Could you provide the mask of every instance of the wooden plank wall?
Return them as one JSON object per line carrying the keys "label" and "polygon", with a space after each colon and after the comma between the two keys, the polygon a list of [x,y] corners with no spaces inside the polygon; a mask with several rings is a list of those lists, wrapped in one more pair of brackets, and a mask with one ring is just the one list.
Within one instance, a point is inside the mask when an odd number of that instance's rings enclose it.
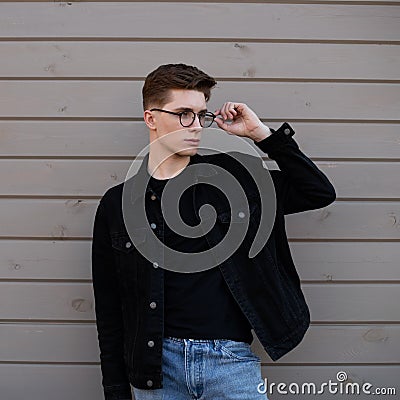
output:
{"label": "wooden plank wall", "polygon": [[[226,99],[247,102],[274,129],[287,120],[296,130],[295,140],[336,185],[338,201],[323,209],[287,217],[287,229],[293,254],[311,310],[312,325],[301,345],[274,364],[255,341],[252,348],[262,357],[264,375],[271,382],[326,382],[343,369],[354,383],[370,382],[376,387],[397,387],[400,373],[400,132],[400,1],[276,1],[212,2],[0,2],[0,391],[2,400],[22,399],[93,400],[102,399],[97,339],[95,330],[90,267],[90,248],[93,219],[98,200],[107,188],[123,181],[132,159],[148,142],[147,132],[141,120],[141,87],[146,74],[161,64],[171,62],[194,64],[217,78],[219,83],[209,103],[217,109]],[[287,399],[308,397],[287,394]]]}

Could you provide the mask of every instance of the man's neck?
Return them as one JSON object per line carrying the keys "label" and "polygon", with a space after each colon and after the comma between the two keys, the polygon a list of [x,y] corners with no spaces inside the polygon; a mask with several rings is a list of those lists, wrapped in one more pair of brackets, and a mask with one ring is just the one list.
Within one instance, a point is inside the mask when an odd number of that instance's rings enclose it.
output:
{"label": "man's neck", "polygon": [[147,168],[148,173],[154,178],[159,180],[168,179],[172,178],[180,174],[186,167],[190,161],[190,156],[182,156],[172,155],[168,156],[164,154],[157,153],[149,151],[149,156]]}

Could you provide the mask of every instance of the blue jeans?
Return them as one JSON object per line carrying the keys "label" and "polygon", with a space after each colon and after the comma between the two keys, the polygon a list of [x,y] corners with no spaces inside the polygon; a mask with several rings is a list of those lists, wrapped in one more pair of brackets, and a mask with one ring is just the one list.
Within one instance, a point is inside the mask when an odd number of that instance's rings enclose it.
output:
{"label": "blue jeans", "polygon": [[204,339],[185,339],[167,337],[163,338],[163,355],[162,359],[163,381],[163,389],[140,389],[133,387],[134,400],[268,400],[267,394],[260,394],[256,387],[262,382],[260,358],[251,349],[249,343],[223,339],[208,340]]}

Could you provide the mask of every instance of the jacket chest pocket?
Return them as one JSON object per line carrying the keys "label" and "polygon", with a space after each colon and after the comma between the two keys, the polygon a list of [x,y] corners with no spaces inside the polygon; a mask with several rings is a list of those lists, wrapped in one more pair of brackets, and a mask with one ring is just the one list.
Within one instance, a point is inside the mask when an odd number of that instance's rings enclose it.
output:
{"label": "jacket chest pocket", "polygon": [[111,238],[112,246],[116,254],[122,256],[125,254],[127,255],[133,253],[134,249],[134,246],[132,241],[128,234],[121,233],[123,234],[115,233]]}
{"label": "jacket chest pocket", "polygon": [[127,232],[116,232],[111,234],[111,240],[112,246],[115,252],[120,255],[124,254],[128,255],[137,252],[136,246],[139,246],[145,242],[146,236],[146,232],[145,228],[138,228],[134,229],[132,233],[134,239],[133,241]]}
{"label": "jacket chest pocket", "polygon": [[[255,234],[257,230],[258,225],[260,221],[260,209],[258,204],[254,202],[249,204],[249,209],[248,211],[243,208],[243,210],[239,209],[233,211],[229,210],[222,210],[217,213],[217,222],[224,235],[228,232],[230,226],[237,228],[239,232],[246,232],[246,240],[251,239]],[[246,226],[247,222],[249,224],[246,231]],[[249,216],[245,215],[249,212]]]}
{"label": "jacket chest pocket", "polygon": [[144,243],[146,236],[144,230],[137,229],[132,233],[136,236],[134,240],[125,232],[116,232],[111,235],[111,244],[113,249],[115,262],[121,285],[125,290],[131,290],[136,287],[138,265],[141,259],[141,256],[136,246]]}

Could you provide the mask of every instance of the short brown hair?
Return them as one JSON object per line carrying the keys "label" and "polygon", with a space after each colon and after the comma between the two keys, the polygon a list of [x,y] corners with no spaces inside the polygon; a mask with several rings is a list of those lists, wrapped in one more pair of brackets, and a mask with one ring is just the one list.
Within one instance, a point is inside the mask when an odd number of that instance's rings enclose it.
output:
{"label": "short brown hair", "polygon": [[170,90],[175,89],[179,89],[196,90],[204,93],[206,103],[211,95],[211,90],[217,83],[212,77],[195,67],[180,63],[178,64],[165,64],[160,66],[149,74],[146,78],[142,89],[143,105],[145,111],[150,105],[158,107],[162,107],[170,101]]}

